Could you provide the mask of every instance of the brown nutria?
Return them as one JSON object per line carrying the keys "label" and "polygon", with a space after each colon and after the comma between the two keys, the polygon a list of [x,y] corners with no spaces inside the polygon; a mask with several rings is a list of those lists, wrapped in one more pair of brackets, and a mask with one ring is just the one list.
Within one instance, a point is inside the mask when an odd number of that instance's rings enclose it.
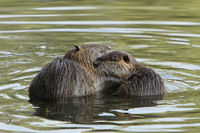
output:
{"label": "brown nutria", "polygon": [[36,76],[33,80],[29,88],[29,97],[31,98],[50,99],[63,99],[76,96],[84,96],[94,94],[104,89],[106,85],[104,85],[112,79],[113,78],[104,78],[104,74],[99,74],[96,70],[93,65],[93,61],[100,56],[111,50],[111,48],[107,46],[101,45],[89,44],[87,45],[79,46],[75,46],[62,58],[58,57],[51,62],[46,65]]}
{"label": "brown nutria", "polygon": [[120,51],[115,51],[109,52],[101,56],[94,61],[94,65],[95,67],[100,73],[104,73],[106,75],[110,75],[116,77],[124,77],[122,78],[126,80],[125,81],[118,89],[117,87],[117,92],[120,94],[125,94],[139,96],[161,95],[162,95],[166,93],[166,88],[162,79],[158,73],[157,73],[152,69],[147,67],[140,64],[128,53],[122,50],[118,50]]}

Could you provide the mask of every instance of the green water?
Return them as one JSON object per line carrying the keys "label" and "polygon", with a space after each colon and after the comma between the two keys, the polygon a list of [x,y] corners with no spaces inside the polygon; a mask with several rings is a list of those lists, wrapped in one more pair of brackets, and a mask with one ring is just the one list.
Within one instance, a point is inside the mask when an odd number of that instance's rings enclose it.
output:
{"label": "green water", "polygon": [[[95,0],[91,1],[87,0],[82,1],[76,0],[46,0],[42,1],[38,0],[1,0],[0,3],[0,132],[104,132],[199,132],[200,128],[200,102],[199,98],[200,90],[200,27],[200,1],[194,0],[187,1],[183,0],[128,0],[124,1],[116,0]],[[168,92],[163,100],[129,98],[101,95],[84,98],[75,98],[70,101],[64,101],[57,103],[29,103],[28,88],[32,80],[41,68],[58,56],[62,56],[75,45],[89,44],[88,43],[107,45],[111,46],[113,50],[123,49],[133,55],[138,62],[154,69],[161,75],[165,82]]]}

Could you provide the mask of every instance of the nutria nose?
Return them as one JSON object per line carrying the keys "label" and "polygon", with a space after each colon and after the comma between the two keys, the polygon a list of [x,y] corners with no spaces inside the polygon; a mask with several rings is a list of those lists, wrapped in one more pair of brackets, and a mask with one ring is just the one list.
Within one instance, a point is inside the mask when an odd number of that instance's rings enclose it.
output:
{"label": "nutria nose", "polygon": [[99,63],[99,60],[101,59],[98,58],[93,62],[94,68],[97,68]]}

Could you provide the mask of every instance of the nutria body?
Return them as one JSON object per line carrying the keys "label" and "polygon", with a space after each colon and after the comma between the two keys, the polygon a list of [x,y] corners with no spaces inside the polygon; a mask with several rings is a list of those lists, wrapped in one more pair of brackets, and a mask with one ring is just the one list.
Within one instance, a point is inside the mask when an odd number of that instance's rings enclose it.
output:
{"label": "nutria body", "polygon": [[97,70],[101,73],[103,73],[106,75],[111,75],[115,77],[123,77],[124,81],[124,82],[118,89],[117,87],[117,92],[120,94],[124,94],[138,96],[139,96],[162,95],[166,93],[166,88],[162,79],[158,73],[157,73],[152,69],[142,65],[137,62],[131,55],[126,52],[122,50],[118,50],[120,51],[113,51],[105,54],[101,56],[94,61],[94,65]]}
{"label": "nutria body", "polygon": [[51,62],[46,65],[36,76],[33,80],[29,88],[29,98],[52,99],[59,99],[57,100],[68,98],[70,97],[83,96],[94,94],[106,88],[106,82],[112,82],[111,78],[107,77],[103,74],[101,74],[94,68],[93,63],[95,59],[111,50],[111,48],[107,46],[102,45],[98,45],[90,44],[92,45],[75,46],[62,58],[58,57]]}
{"label": "nutria body", "polygon": [[82,96],[94,94],[96,93],[94,86],[87,73],[77,62],[75,62],[61,58],[58,57],[49,63],[36,75],[31,84],[29,88],[29,96],[30,98],[51,99],[63,99],[74,96]]}

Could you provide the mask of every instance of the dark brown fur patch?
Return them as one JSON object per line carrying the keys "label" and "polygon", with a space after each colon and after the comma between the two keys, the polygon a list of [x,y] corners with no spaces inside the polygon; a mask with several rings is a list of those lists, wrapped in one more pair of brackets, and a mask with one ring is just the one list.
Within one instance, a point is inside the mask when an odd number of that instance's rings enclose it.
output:
{"label": "dark brown fur patch", "polygon": [[33,80],[30,86],[29,90],[29,94],[30,98],[34,98],[55,99],[62,99],[75,96],[82,96],[94,94],[96,93],[96,91],[92,83],[92,82],[85,71],[78,63],[60,58],[58,57],[46,65],[36,76]]}
{"label": "dark brown fur patch", "polygon": [[158,74],[152,69],[144,66],[144,67],[140,69],[135,72],[132,75],[127,81],[118,88],[118,93],[123,94],[138,96],[143,96],[158,95],[162,95],[166,93],[166,88],[162,79],[159,74]]}

